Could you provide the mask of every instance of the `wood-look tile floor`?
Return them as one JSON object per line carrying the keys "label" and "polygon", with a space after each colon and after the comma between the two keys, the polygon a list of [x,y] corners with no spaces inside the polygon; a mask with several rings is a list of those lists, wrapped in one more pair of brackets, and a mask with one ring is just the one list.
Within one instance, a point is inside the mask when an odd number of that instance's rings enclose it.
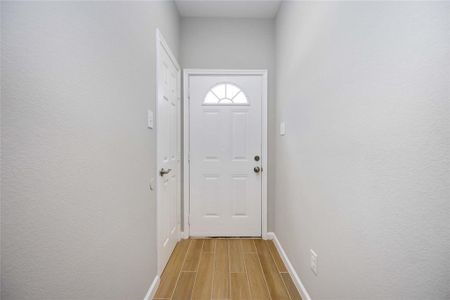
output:
{"label": "wood-look tile floor", "polygon": [[249,300],[253,299],[292,300],[302,300],[273,242],[260,239],[187,239],[179,242],[171,256],[167,265],[161,277],[161,282],[154,299],[208,300],[215,299],[236,299]]}

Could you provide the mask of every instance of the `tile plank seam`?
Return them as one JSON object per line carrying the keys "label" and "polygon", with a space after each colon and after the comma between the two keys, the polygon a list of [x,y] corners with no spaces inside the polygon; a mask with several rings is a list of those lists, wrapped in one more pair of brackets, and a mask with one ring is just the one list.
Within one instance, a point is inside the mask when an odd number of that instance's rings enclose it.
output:
{"label": "tile plank seam", "polygon": [[229,282],[228,287],[228,293],[230,300],[232,295],[231,291],[231,287],[232,283],[231,278],[231,258],[230,251],[231,243],[228,239],[227,241],[227,245],[228,261],[228,278]]}
{"label": "tile plank seam", "polygon": [[264,263],[267,272],[264,272],[267,280],[271,279],[270,280],[271,284],[269,287],[271,294],[275,294],[277,297],[280,296],[284,299],[290,299],[289,293],[287,291],[281,275],[278,270],[277,265],[273,258],[271,254],[270,247],[267,241],[258,242],[259,247],[257,247],[258,253],[260,257]]}
{"label": "tile plank seam", "polygon": [[194,281],[192,287],[191,299],[192,299],[194,288],[196,284],[197,279],[199,271],[200,264],[203,254],[202,256],[203,252],[204,241],[202,241],[202,245],[201,245],[199,257],[198,262],[196,268]]}
{"label": "tile plank seam", "polygon": [[243,255],[243,259],[244,269],[247,281],[247,282],[249,289],[250,295],[252,298],[252,294],[250,282],[249,278],[248,271],[246,264],[244,253],[244,248],[242,244]]}
{"label": "tile plank seam", "polygon": [[178,276],[176,282],[175,286],[171,294],[170,300],[173,297],[177,287],[178,286],[178,282],[180,278],[182,271],[183,266],[186,260],[187,254],[189,251],[190,246],[191,248],[192,241],[190,240],[189,239],[188,244],[189,242],[187,251],[184,254],[183,262],[182,262]]}
{"label": "tile plank seam", "polygon": [[[243,244],[242,246],[241,244],[242,250],[242,254],[243,258],[242,258],[244,266],[245,275],[247,280],[248,288],[250,295],[250,297],[252,297],[252,293],[251,289],[250,282],[247,269],[244,255],[244,251]],[[242,244],[242,242],[240,243]]]}
{"label": "tile plank seam", "polygon": [[217,241],[215,240],[213,240],[213,268],[212,273],[211,286],[211,290],[210,299],[214,298],[213,297],[214,283],[215,278],[216,264],[216,249]]}
{"label": "tile plank seam", "polygon": [[[275,265],[278,271],[280,279],[284,286],[290,299],[293,300],[288,288],[284,279],[282,275],[282,273],[288,273],[286,272],[281,272],[280,268],[277,262],[278,258],[276,260],[275,255],[273,252],[274,249],[271,247],[267,247],[270,254],[272,258],[272,259],[275,263]],[[276,254],[278,254],[277,252]]]}
{"label": "tile plank seam", "polygon": [[258,248],[257,248],[255,240],[253,240],[253,244],[256,251],[256,256],[258,260],[263,276],[263,278],[265,282],[267,291],[268,291],[269,298],[273,300],[277,300],[276,299],[272,299],[272,295],[270,291],[269,285],[267,281],[266,275],[263,268],[262,263],[259,256]]}

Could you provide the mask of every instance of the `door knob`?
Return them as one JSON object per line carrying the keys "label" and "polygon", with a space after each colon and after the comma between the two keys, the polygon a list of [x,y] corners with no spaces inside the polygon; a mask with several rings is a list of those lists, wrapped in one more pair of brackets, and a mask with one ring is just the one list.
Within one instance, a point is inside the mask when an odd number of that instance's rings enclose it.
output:
{"label": "door knob", "polygon": [[160,173],[160,176],[163,176],[169,173],[170,173],[171,169],[164,170],[166,169],[162,168],[161,169],[159,173]]}
{"label": "door knob", "polygon": [[259,166],[255,166],[257,167],[254,167],[254,171],[255,173],[259,173],[261,170]]}

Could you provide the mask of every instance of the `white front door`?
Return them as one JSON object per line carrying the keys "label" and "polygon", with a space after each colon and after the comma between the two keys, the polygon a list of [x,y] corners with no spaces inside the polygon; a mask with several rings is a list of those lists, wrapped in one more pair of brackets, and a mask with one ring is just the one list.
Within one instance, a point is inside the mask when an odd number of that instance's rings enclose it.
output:
{"label": "white front door", "polygon": [[263,77],[254,75],[200,75],[189,77],[190,141],[190,236],[261,236],[262,164],[262,136],[262,109]]}
{"label": "white front door", "polygon": [[157,77],[157,153],[157,222],[158,272],[161,274],[178,240],[179,235],[178,218],[178,209],[180,204],[179,197],[179,184],[180,180],[179,171],[180,156],[179,149],[180,132],[179,128],[180,120],[179,110],[180,100],[180,70],[166,43],[158,31],[157,56],[158,54],[157,65],[158,70]]}

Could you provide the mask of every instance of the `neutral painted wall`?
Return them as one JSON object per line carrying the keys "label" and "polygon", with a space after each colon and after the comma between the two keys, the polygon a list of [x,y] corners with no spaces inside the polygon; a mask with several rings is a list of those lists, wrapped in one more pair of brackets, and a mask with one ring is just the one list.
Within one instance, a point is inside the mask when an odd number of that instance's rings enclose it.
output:
{"label": "neutral painted wall", "polygon": [[2,82],[2,233],[2,299],[142,299],[156,274],[156,249],[155,196],[149,189],[149,182],[155,171],[155,145],[154,132],[146,128],[147,109],[155,109],[155,27],[160,27],[174,52],[178,54],[179,24],[177,11],[171,2],[39,2],[2,2]]}
{"label": "neutral painted wall", "polygon": [[183,68],[233,69],[268,69],[268,124],[269,128],[268,171],[268,208],[269,214],[267,223],[270,230],[273,226],[273,208],[274,202],[273,191],[274,149],[272,141],[275,134],[275,76],[275,24],[273,19],[241,19],[237,18],[227,19],[213,18],[182,18],[181,23],[181,53]]}
{"label": "neutral painted wall", "polygon": [[[282,5],[277,21],[277,121],[286,120],[287,135],[276,139],[276,181],[275,232],[313,299],[450,299],[450,109],[450,2],[287,2]],[[309,267],[310,248],[318,254],[318,276],[313,275]]]}

